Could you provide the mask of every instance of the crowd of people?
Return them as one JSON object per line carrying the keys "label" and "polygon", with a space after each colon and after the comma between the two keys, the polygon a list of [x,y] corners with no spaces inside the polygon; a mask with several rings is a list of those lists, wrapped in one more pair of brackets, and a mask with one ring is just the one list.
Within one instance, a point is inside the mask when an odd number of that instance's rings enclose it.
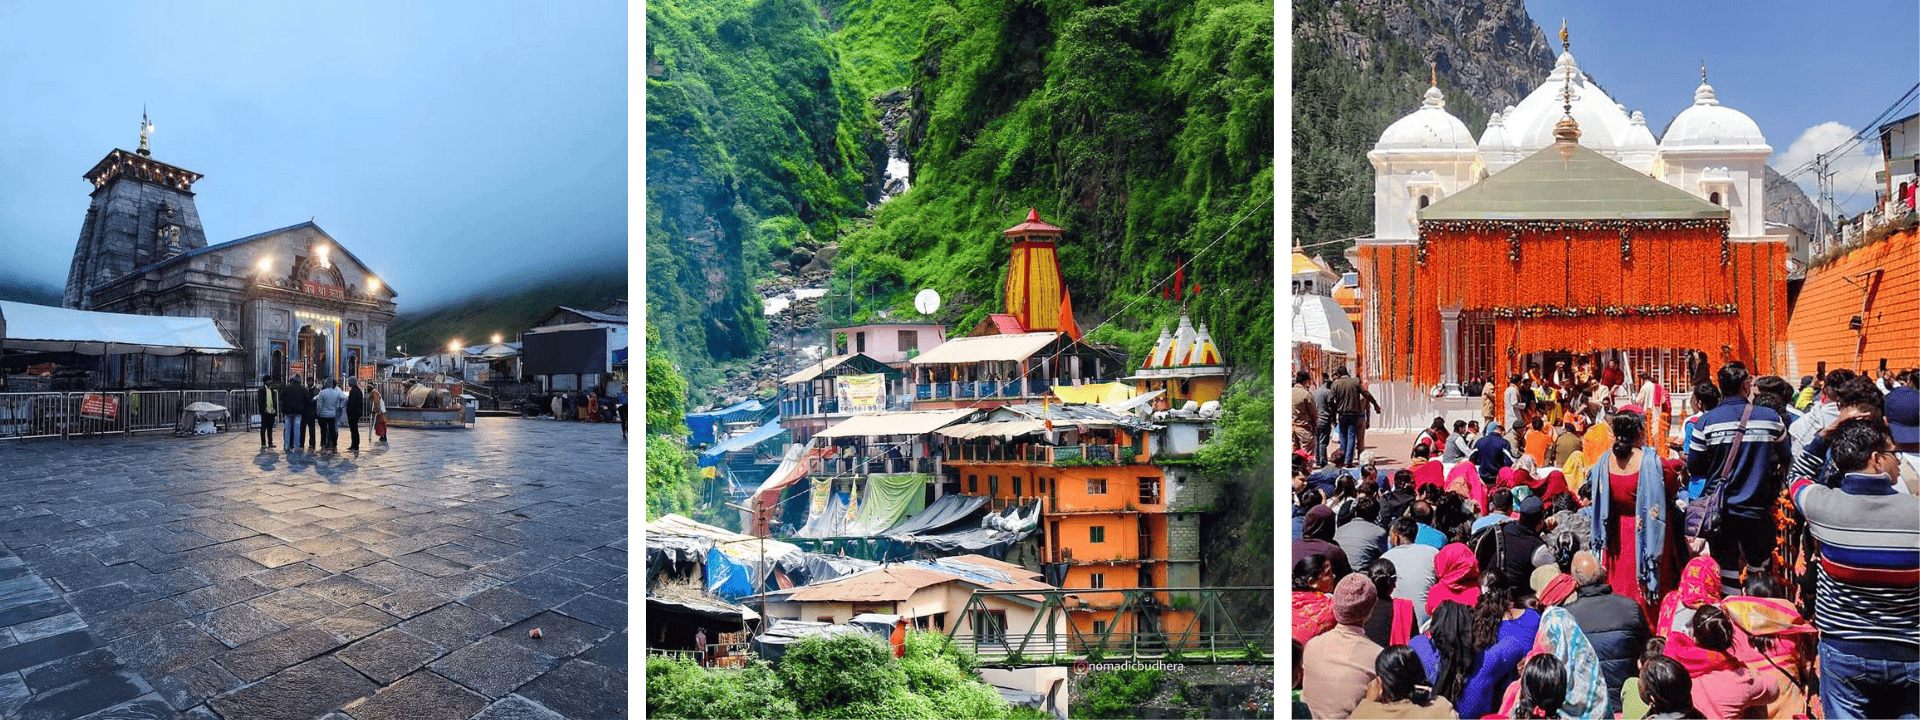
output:
{"label": "crowd of people", "polygon": [[1480,421],[1437,419],[1416,438],[1407,466],[1388,470],[1365,447],[1347,408],[1365,408],[1372,398],[1343,368],[1322,379],[1300,372],[1294,382],[1292,633],[1298,718],[1571,718],[1914,717],[1920,713],[1920,370],[1876,378],[1841,369],[1794,384],[1730,362],[1709,375],[1702,355],[1690,361],[1692,411],[1669,432],[1672,398],[1650,375],[1631,383],[1615,364],[1595,373],[1590,362],[1512,376],[1503,388],[1484,384]]}
{"label": "crowd of people", "polygon": [[299,452],[303,443],[307,452],[339,452],[339,431],[345,427],[351,439],[347,451],[358,451],[360,447],[360,427],[363,417],[373,420],[373,435],[380,442],[387,442],[386,401],[372,381],[349,380],[344,390],[331,378],[318,382],[295,375],[283,383],[278,383],[272,374],[262,377],[262,386],[256,391],[261,417],[261,449],[273,449],[276,419],[283,423],[283,446],[288,453]]}

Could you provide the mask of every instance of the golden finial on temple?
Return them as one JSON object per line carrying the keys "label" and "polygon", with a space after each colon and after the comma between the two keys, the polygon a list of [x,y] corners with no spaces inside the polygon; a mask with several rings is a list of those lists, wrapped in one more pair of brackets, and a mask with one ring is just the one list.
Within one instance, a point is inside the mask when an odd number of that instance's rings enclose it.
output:
{"label": "golden finial on temple", "polygon": [[1701,80],[1704,85],[1707,80],[1707,71],[1705,62],[1702,59],[1700,68]]}
{"label": "golden finial on temple", "polygon": [[150,136],[155,128],[149,120],[144,104],[140,132],[140,144],[138,150],[138,154],[145,156],[151,156],[149,141]]}
{"label": "golden finial on temple", "polygon": [[1430,60],[1430,85],[1437,88],[1437,61]]}
{"label": "golden finial on temple", "polygon": [[1563,48],[1563,52],[1570,51],[1570,47],[1567,20],[1563,17],[1562,27],[1560,31],[1560,38]]}

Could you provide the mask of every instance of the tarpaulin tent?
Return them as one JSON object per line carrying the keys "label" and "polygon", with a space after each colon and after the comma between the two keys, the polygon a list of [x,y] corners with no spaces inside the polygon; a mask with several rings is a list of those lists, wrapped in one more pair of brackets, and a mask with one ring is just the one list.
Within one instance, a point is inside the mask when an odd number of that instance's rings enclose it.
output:
{"label": "tarpaulin tent", "polygon": [[845,535],[845,529],[851,518],[850,504],[852,500],[848,493],[831,493],[820,512],[810,517],[808,523],[794,536],[806,538],[817,538],[840,537]]}
{"label": "tarpaulin tent", "polygon": [[1012,506],[1001,512],[986,515],[977,526],[936,533],[908,535],[890,535],[889,539],[900,542],[919,550],[938,553],[975,553],[994,559],[1002,559],[1011,545],[1028,537],[1037,529],[1040,514],[1037,502],[1024,505]]}
{"label": "tarpaulin tent", "polygon": [[859,513],[846,529],[846,536],[867,536],[874,535],[892,526],[908,514],[924,508],[925,486],[932,476],[922,474],[868,475]]}
{"label": "tarpaulin tent", "polygon": [[980,510],[988,504],[989,499],[985,497],[961,495],[945,495],[921,512],[898,523],[881,533],[886,536],[936,533],[963,522],[977,519]]}
{"label": "tarpaulin tent", "polygon": [[781,619],[771,619],[766,631],[752,638],[752,648],[761,659],[777,665],[790,646],[809,637],[830,637],[835,635],[865,633],[863,629],[854,626]]}
{"label": "tarpaulin tent", "polygon": [[691,432],[689,444],[697,446],[713,443],[715,439],[715,430],[728,422],[736,422],[752,419],[766,407],[760,401],[748,399],[722,409],[703,412],[685,414],[684,422]]}
{"label": "tarpaulin tent", "polygon": [[[708,551],[706,562],[708,592],[729,600],[737,600],[760,592],[761,579],[787,562],[798,563],[802,561],[803,551],[795,545],[775,540],[755,539],[718,544]],[[763,546],[767,558],[763,562],[760,553]]]}
{"label": "tarpaulin tent", "polygon": [[170,356],[186,353],[225,353],[240,349],[227,340],[213,319],[207,318],[135,315],[86,311],[0,300],[0,315],[5,317],[4,335],[0,337],[0,350],[49,353],[66,352],[86,355],[139,354]]}
{"label": "tarpaulin tent", "polygon": [[827,581],[876,567],[878,563],[872,561],[827,554],[809,552],[804,555],[805,577],[803,584]]}
{"label": "tarpaulin tent", "polygon": [[698,464],[701,467],[709,467],[718,465],[728,452],[749,449],[760,443],[770,440],[786,430],[780,426],[776,418],[767,422],[758,428],[745,434],[724,440],[700,453]]}

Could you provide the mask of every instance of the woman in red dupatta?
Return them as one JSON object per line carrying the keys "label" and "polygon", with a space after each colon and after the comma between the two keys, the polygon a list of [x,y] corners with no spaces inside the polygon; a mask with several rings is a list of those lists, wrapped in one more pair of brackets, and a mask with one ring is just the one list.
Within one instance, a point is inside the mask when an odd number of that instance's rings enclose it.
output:
{"label": "woman in red dupatta", "polygon": [[1336,624],[1330,594],[1335,585],[1333,565],[1326,556],[1317,554],[1303,557],[1296,561],[1293,570],[1293,589],[1291,601],[1292,623],[1292,639],[1303,646],[1312,638],[1333,628]]}
{"label": "woman in red dupatta", "polygon": [[1711,556],[1702,555],[1693,559],[1684,568],[1675,591],[1666,595],[1661,604],[1657,621],[1651,630],[1654,637],[1664,637],[1674,633],[1687,634],[1693,613],[1703,606],[1719,602],[1722,598],[1721,583],[1718,566]]}
{"label": "woman in red dupatta", "polygon": [[1478,602],[1481,590],[1479,565],[1470,547],[1460,543],[1451,543],[1442,548],[1435,558],[1434,569],[1435,582],[1429,589],[1426,608],[1429,617],[1443,602],[1451,600],[1471,608]]}

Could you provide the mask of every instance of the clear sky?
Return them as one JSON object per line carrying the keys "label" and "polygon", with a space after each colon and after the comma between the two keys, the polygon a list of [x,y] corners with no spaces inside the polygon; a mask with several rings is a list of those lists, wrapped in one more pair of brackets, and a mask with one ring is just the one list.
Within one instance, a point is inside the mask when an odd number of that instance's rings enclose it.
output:
{"label": "clear sky", "polygon": [[[1619,102],[1646,113],[1649,128],[1659,133],[1672,118],[1691,104],[1703,60],[1719,101],[1754,118],[1775,152],[1769,163],[1784,173],[1866,129],[1871,137],[1858,153],[1835,165],[1835,199],[1844,213],[1856,213],[1875,202],[1873,174],[1881,168],[1877,135],[1868,125],[1920,79],[1920,4],[1910,1],[1823,0],[1815,3],[1774,0],[1744,2],[1696,0],[1526,0],[1527,10],[1544,29],[1557,56],[1561,18],[1568,20],[1572,52],[1583,70]],[[1812,173],[1796,178],[1812,199],[1814,184]],[[1916,105],[1911,99],[1892,119],[1914,114]]]}
{"label": "clear sky", "polygon": [[0,0],[0,273],[62,287],[92,190],[80,176],[114,148],[136,149],[143,102],[154,124],[153,158],[205,175],[193,188],[209,245],[313,219],[398,291],[402,312],[465,296],[490,281],[594,265],[623,268],[627,252],[627,6],[623,0],[572,0],[556,3],[470,1],[317,3],[173,2],[62,3]]}

